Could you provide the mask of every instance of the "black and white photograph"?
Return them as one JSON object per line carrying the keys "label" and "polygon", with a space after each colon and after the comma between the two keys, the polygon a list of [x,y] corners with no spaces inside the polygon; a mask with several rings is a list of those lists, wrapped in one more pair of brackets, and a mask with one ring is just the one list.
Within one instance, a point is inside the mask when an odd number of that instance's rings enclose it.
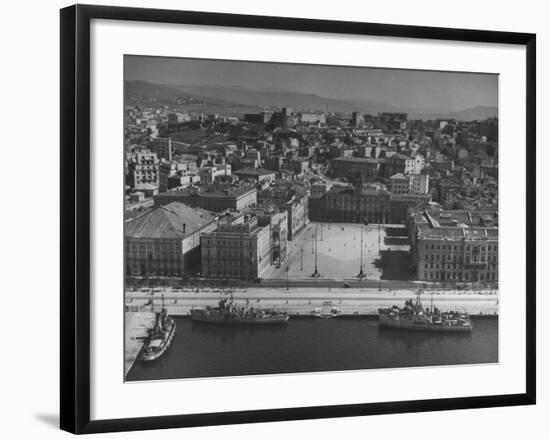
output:
{"label": "black and white photograph", "polygon": [[431,367],[499,363],[498,75],[480,72],[439,71],[124,55],[124,311],[125,315],[124,380],[137,381],[394,368]]}

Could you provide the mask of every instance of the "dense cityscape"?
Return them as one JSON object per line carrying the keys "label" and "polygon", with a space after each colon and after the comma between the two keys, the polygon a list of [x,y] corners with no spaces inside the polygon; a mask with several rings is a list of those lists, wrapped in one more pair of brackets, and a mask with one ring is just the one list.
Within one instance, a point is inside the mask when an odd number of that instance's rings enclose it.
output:
{"label": "dense cityscape", "polygon": [[[286,65],[129,57],[127,71],[141,79],[125,80],[124,137],[125,169],[125,295],[125,375],[128,380],[139,380],[498,362],[498,109],[494,104],[496,78],[481,74],[464,77],[459,74]],[[381,103],[364,94],[385,83],[379,97],[390,100],[393,87],[401,87],[394,100],[416,99],[417,108]],[[455,111],[426,111],[431,94],[447,101]],[[182,79],[198,81],[199,85],[169,85]],[[158,78],[159,72],[168,72],[164,83],[142,80]],[[362,90],[363,99],[354,99],[354,90]],[[403,84],[418,87],[409,95]],[[216,85],[203,84],[213,76]]]}
{"label": "dense cityscape", "polygon": [[217,278],[259,282],[269,277],[295,253],[304,249],[290,246],[311,224],[362,224],[365,229],[378,225],[394,231],[406,237],[409,252],[396,278],[432,282],[498,283],[498,120],[494,118],[478,121],[438,120],[409,120],[406,113],[368,114],[294,111],[289,108],[235,116],[185,112],[185,105],[165,102],[126,106],[126,274],[128,278],[205,279]]}

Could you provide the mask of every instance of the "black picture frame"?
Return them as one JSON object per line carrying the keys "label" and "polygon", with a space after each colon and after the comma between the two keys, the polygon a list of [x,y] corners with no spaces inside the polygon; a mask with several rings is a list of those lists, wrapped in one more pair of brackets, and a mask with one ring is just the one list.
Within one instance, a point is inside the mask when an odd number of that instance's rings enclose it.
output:
{"label": "black picture frame", "polygon": [[[74,433],[91,433],[275,421],[300,420],[328,417],[344,417],[394,413],[431,411],[536,404],[536,317],[535,313],[536,289],[536,176],[535,172],[536,118],[536,34],[320,20],[298,18],[243,15],[118,7],[75,5],[61,10],[60,28],[61,142],[60,166],[61,170],[61,281],[60,420],[61,429]],[[92,19],[121,20],[263,29],[445,40],[520,45],[526,47],[526,143],[527,147],[526,250],[526,389],[525,393],[503,395],[292,408],[218,413],[189,414],[121,419],[90,420],[90,115],[90,23]]]}

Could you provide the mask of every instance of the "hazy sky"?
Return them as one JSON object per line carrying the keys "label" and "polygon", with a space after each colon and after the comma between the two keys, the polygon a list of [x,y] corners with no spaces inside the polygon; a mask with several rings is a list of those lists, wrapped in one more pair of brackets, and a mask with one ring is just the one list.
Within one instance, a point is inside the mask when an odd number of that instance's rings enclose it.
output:
{"label": "hazy sky", "polygon": [[379,101],[401,108],[440,109],[455,111],[481,105],[486,106],[498,106],[498,76],[493,74],[471,73],[455,73],[432,71],[404,70],[356,67],[341,67],[294,64],[206,60],[177,58],[125,56],[125,79],[130,80],[138,79],[161,84],[182,85],[201,85],[240,86],[255,90],[275,88],[314,94],[325,97],[346,100],[358,98]]}

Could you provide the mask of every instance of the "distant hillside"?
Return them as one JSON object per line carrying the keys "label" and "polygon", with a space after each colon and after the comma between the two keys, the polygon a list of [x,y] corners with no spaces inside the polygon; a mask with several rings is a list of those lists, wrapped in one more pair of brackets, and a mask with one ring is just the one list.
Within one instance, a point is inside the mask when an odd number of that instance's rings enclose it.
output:
{"label": "distant hillside", "polygon": [[181,85],[162,85],[136,80],[125,82],[125,91],[127,102],[131,103],[152,97],[163,100],[172,100],[176,98],[191,99],[190,110],[196,110],[208,112],[235,113],[253,112],[262,109],[277,109],[283,107],[289,107],[296,111],[325,111],[350,113],[354,111],[358,111],[369,114],[376,114],[380,112],[407,112],[410,119],[423,119],[452,118],[466,121],[498,116],[498,107],[479,106],[456,112],[450,111],[439,111],[420,109],[411,109],[395,107],[385,103],[367,99],[353,99],[348,101],[323,97],[313,94],[301,93],[274,87],[268,87],[261,90],[254,90],[239,86]]}
{"label": "distant hillside", "polygon": [[410,119],[454,119],[466,121],[481,120],[489,118],[498,117],[498,107],[486,106],[476,106],[476,107],[454,112],[420,112],[412,110],[408,112]]}
{"label": "distant hillside", "polygon": [[329,111],[340,112],[348,112],[359,111],[367,113],[371,113],[381,111],[390,111],[389,107],[385,104],[373,101],[365,100],[348,101],[323,97],[313,94],[300,93],[277,88],[268,88],[260,90],[253,90],[240,87],[205,86],[173,86],[191,95],[212,98],[216,98],[241,104],[255,106],[263,108],[272,108],[289,107],[297,111],[306,111],[310,110],[321,111],[326,111],[327,107]]}

